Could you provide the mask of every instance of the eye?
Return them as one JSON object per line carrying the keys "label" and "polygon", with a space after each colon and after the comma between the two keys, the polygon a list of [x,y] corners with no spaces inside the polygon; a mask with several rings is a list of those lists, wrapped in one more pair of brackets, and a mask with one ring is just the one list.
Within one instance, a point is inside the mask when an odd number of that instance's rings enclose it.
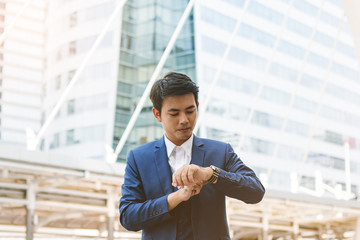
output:
{"label": "eye", "polygon": [[192,111],[188,111],[185,113],[190,114],[191,114],[195,111],[193,110]]}
{"label": "eye", "polygon": [[177,116],[178,114],[179,113],[176,113],[172,114],[168,114],[171,116]]}

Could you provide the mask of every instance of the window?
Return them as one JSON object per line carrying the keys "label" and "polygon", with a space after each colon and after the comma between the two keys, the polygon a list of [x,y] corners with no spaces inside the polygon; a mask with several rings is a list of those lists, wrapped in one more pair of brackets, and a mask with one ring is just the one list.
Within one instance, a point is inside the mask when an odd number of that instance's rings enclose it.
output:
{"label": "window", "polygon": [[255,1],[251,1],[248,8],[248,11],[260,17],[268,20],[274,23],[279,25],[282,23],[284,15],[280,13],[257,2]]}
{"label": "window", "polygon": [[128,97],[121,96],[117,96],[116,107],[116,109],[121,110],[130,111],[131,109],[131,99]]}
{"label": "window", "polygon": [[326,86],[326,93],[330,95],[347,101],[353,104],[355,104],[360,105],[360,94],[359,94],[355,92],[349,91],[337,85],[336,85],[329,83]]}
{"label": "window", "polygon": [[118,112],[117,112],[115,116],[115,123],[118,124],[126,124],[124,125],[128,124],[128,121],[129,123],[131,117],[130,114],[125,113],[121,112],[122,113]]}
{"label": "window", "polygon": [[74,114],[75,112],[75,100],[73,99],[74,100],[69,100],[67,106],[67,114],[70,115]]}
{"label": "window", "polygon": [[355,51],[355,49],[347,44],[346,44],[342,42],[338,42],[337,45],[337,49],[344,54],[349,56],[353,58],[356,58]]}
{"label": "window", "polygon": [[114,141],[119,141],[121,137],[125,130],[125,129],[126,128],[122,127],[115,126],[114,129]]}
{"label": "window", "polygon": [[314,17],[317,15],[318,8],[314,5],[304,0],[295,0],[294,2],[294,6],[298,9],[311,16]]}
{"label": "window", "polygon": [[226,48],[226,44],[208,37],[202,36],[202,49],[208,53],[219,56],[222,56],[224,53]]}
{"label": "window", "polygon": [[202,6],[201,9],[201,16],[202,20],[203,20],[210,23],[210,24],[214,25],[219,28],[225,30],[229,32],[231,32],[234,30],[236,22],[236,20],[230,17],[224,15],[216,11],[206,7]]}
{"label": "window", "polygon": [[245,0],[224,0],[230,4],[237,6],[237,7],[242,8],[245,2]]}
{"label": "window", "polygon": [[334,39],[327,35],[318,31],[315,33],[314,40],[330,48],[332,48],[334,41]]}
{"label": "window", "polygon": [[308,62],[313,63],[313,64],[325,69],[328,67],[329,61],[328,59],[312,52],[311,51],[308,57]]}
{"label": "window", "polygon": [[68,83],[71,81],[75,74],[75,70],[72,70],[68,72]]}
{"label": "window", "polygon": [[302,136],[308,136],[310,129],[310,127],[308,125],[301,123],[290,120],[289,120],[286,127],[286,132],[291,133]]}
{"label": "window", "polygon": [[305,53],[305,49],[289,42],[282,40],[281,40],[279,44],[278,50],[281,52],[282,52],[291,56],[299,59],[303,59]]}
{"label": "window", "polygon": [[318,90],[320,90],[322,87],[323,83],[322,83],[323,81],[308,74],[303,73],[300,83],[301,85]]}
{"label": "window", "polygon": [[62,55],[61,48],[57,51],[56,56],[56,61],[61,61],[62,57]]}
{"label": "window", "polygon": [[73,144],[74,142],[74,129],[69,129],[71,130],[67,130],[66,135],[66,144],[69,145]]}
{"label": "window", "polygon": [[331,14],[327,13],[329,12],[323,11],[322,11],[321,15],[321,19],[326,23],[333,27],[337,27],[339,25],[340,19]]}
{"label": "window", "polygon": [[283,119],[279,117],[263,112],[255,111],[254,115],[252,119],[252,123],[275,129],[280,129],[283,122]]}
{"label": "window", "polygon": [[310,37],[312,32],[312,29],[309,27],[289,17],[286,25],[287,29],[305,37]]}
{"label": "window", "polygon": [[284,92],[276,89],[265,86],[263,89],[261,96],[261,98],[268,100],[272,102],[277,103],[283,105],[287,105],[290,100],[290,94]]}
{"label": "window", "polygon": [[57,75],[59,76],[56,76],[55,89],[58,90],[61,88],[61,75]]}
{"label": "window", "polygon": [[294,103],[294,108],[299,109],[306,112],[314,113],[316,109],[317,105],[317,104],[304,98],[300,97],[296,97]]}
{"label": "window", "polygon": [[[219,79],[219,86],[236,91],[239,91],[247,94],[254,95],[257,93],[258,87],[259,84],[251,80],[245,79],[241,77],[231,74],[224,72],[222,72]],[[215,74],[210,74],[209,78],[211,78],[208,80],[212,80],[212,79]]]}
{"label": "window", "polygon": [[267,60],[264,58],[248,52],[237,48],[233,47],[230,51],[228,58],[231,61],[242,64],[242,65],[251,67],[260,71],[264,71],[265,69]]}
{"label": "window", "polygon": [[251,40],[253,40],[261,44],[269,47],[273,47],[276,39],[276,37],[270,34],[260,30],[256,28],[251,26],[244,23],[243,22],[238,32],[238,35],[242,36]]}
{"label": "window", "polygon": [[60,135],[61,134],[58,133],[54,134],[53,145],[54,148],[56,148],[60,146]]}
{"label": "window", "polygon": [[330,131],[327,130],[325,133],[325,141],[333,143],[338,145],[342,145],[343,143],[343,138],[341,134]]}
{"label": "window", "polygon": [[76,52],[77,48],[76,45],[76,41],[73,41],[69,43],[69,55],[71,56],[75,55],[77,51]]}
{"label": "window", "polygon": [[252,138],[246,138],[244,143],[244,147],[246,150],[261,153],[268,154],[268,155],[273,153],[275,145],[274,143],[260,139]]}
{"label": "window", "polygon": [[132,92],[132,85],[128,83],[120,82],[118,82],[117,92],[118,91],[120,93],[131,94]]}
{"label": "window", "polygon": [[355,71],[355,70],[345,66],[339,63],[335,62],[333,62],[332,66],[331,71],[337,74],[341,75],[357,82],[359,81],[359,75],[358,71]]}
{"label": "window", "polygon": [[271,67],[270,68],[270,72],[271,74],[283,79],[293,82],[295,82],[297,78],[298,73],[296,70],[285,66],[277,63],[272,63]]}
{"label": "window", "polygon": [[301,161],[303,156],[303,150],[300,148],[296,148],[291,146],[285,145],[280,145],[278,153],[278,156],[283,159],[285,159],[291,161]]}
{"label": "window", "polygon": [[70,14],[69,19],[69,27],[71,28],[76,26],[77,24],[77,12],[74,12]]}

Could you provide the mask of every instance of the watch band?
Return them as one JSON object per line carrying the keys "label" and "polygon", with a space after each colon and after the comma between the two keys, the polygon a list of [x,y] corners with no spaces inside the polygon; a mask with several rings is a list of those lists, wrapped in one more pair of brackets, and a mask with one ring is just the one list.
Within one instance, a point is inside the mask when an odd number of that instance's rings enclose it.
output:
{"label": "watch band", "polygon": [[218,178],[220,174],[220,169],[213,165],[211,165],[210,168],[212,168],[213,172],[213,173],[209,180],[208,179],[208,183],[209,183],[213,184]]}

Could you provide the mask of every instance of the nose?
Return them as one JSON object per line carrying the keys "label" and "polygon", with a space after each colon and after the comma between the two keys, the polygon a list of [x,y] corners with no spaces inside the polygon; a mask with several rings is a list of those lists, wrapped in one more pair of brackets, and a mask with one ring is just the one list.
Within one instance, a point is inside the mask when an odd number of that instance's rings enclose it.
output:
{"label": "nose", "polygon": [[188,123],[189,121],[189,120],[186,114],[185,113],[181,113],[180,115],[179,122],[181,125],[184,125]]}

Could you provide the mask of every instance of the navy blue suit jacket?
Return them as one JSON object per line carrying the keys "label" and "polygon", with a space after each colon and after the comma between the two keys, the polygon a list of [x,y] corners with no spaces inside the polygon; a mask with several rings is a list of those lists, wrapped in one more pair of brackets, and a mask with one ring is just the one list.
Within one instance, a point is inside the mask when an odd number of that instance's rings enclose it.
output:
{"label": "navy blue suit jacket", "polygon": [[[166,147],[163,139],[148,143],[129,152],[125,172],[119,208],[121,225],[128,230],[134,231],[143,230],[142,235],[143,239],[169,240],[176,239],[176,218],[169,213],[167,205],[167,196],[173,192],[171,171],[168,162]],[[227,196],[241,200],[247,203],[258,203],[263,197],[265,190],[253,171],[245,165],[235,153],[230,145],[222,142],[194,137],[191,164],[207,167],[211,165],[220,167],[221,171],[217,184],[205,184],[200,193],[191,198],[191,217],[194,239],[209,240],[230,239],[226,217],[225,196]]]}

